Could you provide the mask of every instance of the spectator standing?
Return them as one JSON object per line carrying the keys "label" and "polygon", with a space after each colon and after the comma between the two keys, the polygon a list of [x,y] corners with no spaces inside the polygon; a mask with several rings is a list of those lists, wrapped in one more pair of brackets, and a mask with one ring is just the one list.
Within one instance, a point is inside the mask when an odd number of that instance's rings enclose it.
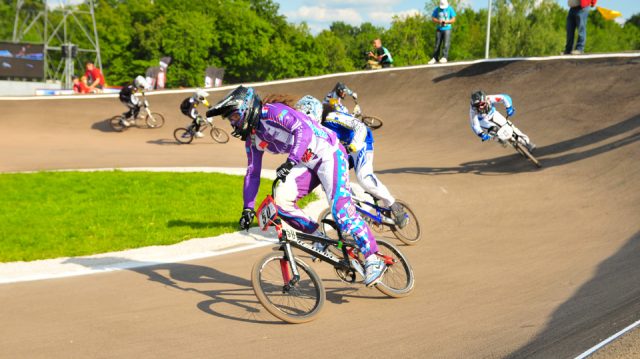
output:
{"label": "spectator standing", "polygon": [[[566,44],[564,52],[566,55],[571,54],[576,55],[583,54],[587,35],[586,30],[587,20],[589,12],[589,6],[595,7],[597,0],[568,0],[569,11],[566,22],[566,30],[567,34],[566,39]],[[578,37],[575,49],[573,49],[576,27],[578,31]]]}
{"label": "spectator standing", "polygon": [[387,68],[392,66],[393,61],[392,57],[390,53],[386,48],[382,46],[381,39],[377,39],[373,40],[374,51],[369,52],[369,56],[377,61],[383,68]]}
{"label": "spectator standing", "polygon": [[89,92],[100,92],[103,90],[105,83],[104,77],[100,69],[96,67],[93,62],[89,61],[85,65],[86,70],[85,75],[87,77]]}
{"label": "spectator standing", "polygon": [[[432,55],[432,59],[427,64],[433,64],[436,62],[443,63],[447,62],[451,39],[452,25],[456,20],[456,11],[448,4],[448,0],[440,0],[439,5],[432,13],[432,21],[437,24],[436,31],[435,47]],[[439,56],[441,47],[442,49],[441,57]]]}

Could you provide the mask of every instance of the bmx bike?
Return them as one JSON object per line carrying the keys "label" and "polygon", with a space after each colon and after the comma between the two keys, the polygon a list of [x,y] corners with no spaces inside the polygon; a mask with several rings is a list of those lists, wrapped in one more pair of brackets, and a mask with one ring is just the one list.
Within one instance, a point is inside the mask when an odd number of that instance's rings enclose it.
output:
{"label": "bmx bike", "polygon": [[373,130],[377,129],[383,126],[383,121],[379,117],[367,115],[363,114],[360,106],[358,103],[357,99],[353,99],[356,104],[353,110],[352,116],[356,118]]}
{"label": "bmx bike", "polygon": [[[208,132],[210,136],[215,142],[223,144],[229,142],[229,135],[223,129],[216,127],[213,123],[212,119],[206,119],[200,127],[200,132],[204,132],[210,127],[211,127]],[[195,126],[192,122],[192,124],[185,128],[179,128],[175,129],[173,135],[177,142],[181,144],[188,144],[192,142],[196,137],[196,133]]]}
{"label": "bmx bike", "polygon": [[506,116],[506,124],[502,126],[495,126],[488,130],[489,134],[505,147],[510,144],[518,153],[529,161],[538,168],[541,168],[542,166],[538,159],[530,152],[513,128],[514,124]]}
{"label": "bmx bike", "polygon": [[159,128],[163,126],[165,122],[165,119],[163,114],[157,112],[153,112],[150,110],[148,101],[143,93],[142,110],[133,118],[127,118],[125,113],[112,117],[109,121],[110,126],[114,131],[121,132],[126,130],[132,126],[126,126],[124,121],[130,122],[133,121],[133,125],[140,127],[137,122],[143,118],[147,128]]}
{"label": "bmx bike", "polygon": [[[393,218],[391,209],[380,205],[378,200],[372,193],[364,192],[373,199],[373,203],[358,197],[352,192],[352,198],[356,207],[356,211],[362,215],[363,219],[367,222],[371,229],[378,233],[382,233],[390,230],[398,240],[407,245],[414,245],[421,240],[421,228],[417,217],[411,208],[404,201],[396,200],[396,202],[402,206],[408,221],[404,227],[397,226]],[[325,220],[332,218],[331,209],[328,208],[321,212],[318,218],[319,228],[321,232],[328,236],[332,236],[333,228],[325,224]]]}
{"label": "bmx bike", "polygon": [[[271,226],[275,227],[278,239],[278,247],[275,252],[269,253],[257,261],[252,269],[251,280],[256,297],[266,310],[283,321],[294,324],[311,321],[319,314],[325,302],[325,292],[322,281],[314,269],[293,253],[294,247],[332,266],[341,281],[352,284],[364,282],[364,257],[359,251],[355,241],[344,239],[335,222],[327,219],[324,223],[333,227],[337,234],[337,239],[311,235],[289,229],[283,228],[273,196],[277,180],[273,182],[271,195],[267,195],[257,211],[258,222],[261,229],[266,230]],[[387,296],[396,298],[408,296],[413,290],[415,280],[413,270],[404,254],[391,243],[381,240],[377,240],[379,251],[376,255],[384,261],[387,267],[386,273],[374,287]],[[313,248],[316,242],[333,249],[325,252]]]}

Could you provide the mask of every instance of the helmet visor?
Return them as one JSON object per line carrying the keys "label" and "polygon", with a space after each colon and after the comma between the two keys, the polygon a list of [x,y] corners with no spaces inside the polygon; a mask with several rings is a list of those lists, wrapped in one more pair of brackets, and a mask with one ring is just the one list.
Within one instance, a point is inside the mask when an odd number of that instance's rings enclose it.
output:
{"label": "helmet visor", "polygon": [[487,107],[487,103],[484,101],[478,101],[474,103],[473,106],[477,111],[482,112],[486,111]]}
{"label": "helmet visor", "polygon": [[242,119],[240,114],[237,110],[232,112],[223,118],[227,119],[230,122],[231,126],[235,128],[242,128]]}

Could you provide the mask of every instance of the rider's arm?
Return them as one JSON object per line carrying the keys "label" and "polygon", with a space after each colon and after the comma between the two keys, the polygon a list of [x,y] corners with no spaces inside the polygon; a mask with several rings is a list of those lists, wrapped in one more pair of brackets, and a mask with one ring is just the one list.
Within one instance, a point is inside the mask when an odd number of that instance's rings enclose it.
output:
{"label": "rider's arm", "polygon": [[506,109],[507,108],[512,107],[512,100],[510,96],[505,94],[500,94],[496,95],[488,95],[487,97],[489,101],[490,101],[492,105],[498,103],[503,103]]}
{"label": "rider's arm", "polygon": [[484,133],[482,128],[480,125],[477,113],[471,107],[470,112],[470,123],[472,131],[478,136],[482,136],[483,132]]}
{"label": "rider's arm", "polygon": [[255,205],[255,200],[260,184],[260,177],[262,162],[263,151],[259,150],[254,146],[252,144],[250,135],[245,142],[245,147],[248,161],[247,168],[244,180],[243,194],[244,206],[243,208],[249,208],[253,209]]}

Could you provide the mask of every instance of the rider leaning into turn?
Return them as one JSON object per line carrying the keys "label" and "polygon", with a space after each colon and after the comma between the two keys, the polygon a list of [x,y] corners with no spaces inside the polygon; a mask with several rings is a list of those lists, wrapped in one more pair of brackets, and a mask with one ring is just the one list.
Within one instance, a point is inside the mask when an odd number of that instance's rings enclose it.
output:
{"label": "rider leaning into turn", "polygon": [[133,125],[141,109],[141,101],[134,95],[140,90],[144,96],[144,90],[148,87],[148,83],[145,78],[141,76],[137,76],[132,83],[122,87],[119,93],[119,99],[129,110],[123,114],[126,119],[121,120],[122,124],[127,127]]}
{"label": "rider leaning into turn", "polygon": [[326,104],[330,105],[333,110],[344,113],[349,114],[348,108],[343,104],[342,105],[342,100],[348,95],[352,97],[356,102],[357,98],[357,93],[348,88],[344,83],[338,82],[335,86],[325,97],[322,104]]}
{"label": "rider leaning into turn", "polygon": [[322,128],[303,114],[282,103],[264,103],[253,89],[239,86],[222,99],[216,106],[207,112],[208,117],[219,115],[228,120],[234,129],[232,135],[245,141],[245,146],[248,162],[243,191],[244,209],[239,223],[241,228],[248,229],[255,215],[253,210],[260,181],[263,153],[288,154],[287,160],[276,170],[277,177],[286,182],[288,174],[296,167],[304,167],[319,180],[325,192],[335,220],[341,231],[352,235],[365,259],[365,284],[369,287],[380,281],[387,267],[375,254],[378,250],[376,241],[370,229],[356,211],[350,195],[348,165],[344,150],[333,133]]}
{"label": "rider leaning into turn", "polygon": [[406,226],[408,219],[403,208],[390,193],[386,186],[378,179],[373,170],[374,140],[371,130],[360,121],[348,114],[334,111],[327,105],[322,105],[320,101],[310,95],[306,95],[295,104],[296,109],[306,114],[311,118],[334,132],[347,150],[359,183],[363,189],[382,201],[383,205],[391,208],[397,226],[402,227]]}
{"label": "rider leaning into turn", "polygon": [[192,125],[195,130],[195,137],[202,138],[203,136],[202,132],[200,132],[200,127],[206,121],[202,117],[197,110],[197,106],[201,103],[208,107],[209,104],[206,98],[210,95],[205,91],[201,89],[197,89],[195,93],[191,96],[183,100],[180,106],[181,112],[186,116],[192,119]]}
{"label": "rider leaning into turn", "polygon": [[[493,105],[497,103],[504,103],[508,117],[513,117],[515,113],[510,96],[505,94],[487,95],[482,91],[476,91],[471,94],[470,111],[470,122],[472,130],[475,134],[481,138],[483,142],[492,138],[488,131],[496,126],[501,127],[507,124],[507,120],[501,113],[497,111]],[[532,152],[536,146],[530,141],[529,137],[515,126],[512,126],[514,131],[519,137],[524,145]]]}

